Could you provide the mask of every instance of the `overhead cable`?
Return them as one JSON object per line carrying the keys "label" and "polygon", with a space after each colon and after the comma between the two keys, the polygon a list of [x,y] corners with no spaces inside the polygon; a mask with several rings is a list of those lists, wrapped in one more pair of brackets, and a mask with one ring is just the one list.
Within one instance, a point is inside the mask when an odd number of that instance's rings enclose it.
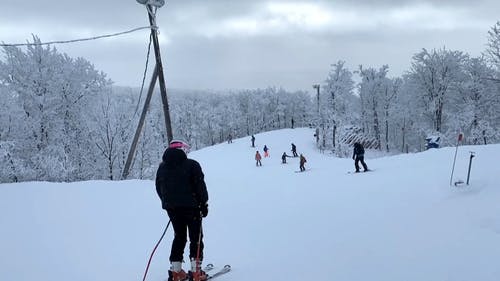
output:
{"label": "overhead cable", "polygon": [[83,38],[70,40],[62,40],[46,42],[21,43],[15,44],[4,43],[0,43],[0,46],[5,47],[13,46],[15,47],[20,46],[41,45],[62,44],[73,43],[77,42],[95,40],[97,39],[113,37],[134,32],[139,30],[146,29],[157,29],[157,26],[143,26],[145,27],[140,27],[125,31],[116,33],[108,34],[97,36],[87,38]]}

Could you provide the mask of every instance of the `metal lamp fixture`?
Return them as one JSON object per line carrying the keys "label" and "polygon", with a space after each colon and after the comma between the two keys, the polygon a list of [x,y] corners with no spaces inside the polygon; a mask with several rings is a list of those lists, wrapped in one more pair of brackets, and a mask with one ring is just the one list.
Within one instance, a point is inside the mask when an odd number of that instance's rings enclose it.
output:
{"label": "metal lamp fixture", "polygon": [[139,3],[145,5],[150,5],[158,8],[162,7],[165,3],[165,0],[135,0]]}

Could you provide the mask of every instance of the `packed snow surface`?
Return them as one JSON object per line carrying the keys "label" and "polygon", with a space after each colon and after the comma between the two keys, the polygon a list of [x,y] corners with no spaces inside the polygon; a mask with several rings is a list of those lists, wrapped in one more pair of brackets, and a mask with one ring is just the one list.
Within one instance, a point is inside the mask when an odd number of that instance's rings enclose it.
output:
{"label": "packed snow surface", "polygon": [[[349,158],[339,158],[316,150],[313,130],[304,128],[274,131],[255,135],[257,148],[251,148],[250,136],[190,153],[189,157],[199,161],[203,169],[209,192],[209,214],[203,223],[205,238],[205,261],[220,266],[232,264],[232,273],[219,277],[220,281],[293,280],[384,281],[499,281],[500,276],[500,145],[458,147],[457,161],[452,182],[466,181],[470,151],[475,151],[469,185],[449,186],[455,148],[433,149],[420,153],[381,157],[373,151],[366,151],[366,162],[373,172],[353,174],[353,161]],[[168,217],[162,209],[152,180],[127,180],[123,181],[93,181],[66,183],[30,182],[0,185],[0,281],[134,281],[141,280],[151,252],[168,222]],[[147,280],[162,281],[167,279],[168,259],[173,233],[170,227],[152,260]],[[307,159],[306,172],[296,173],[299,169],[298,158],[287,158],[288,164],[281,164],[281,154],[286,151],[289,156],[292,141]],[[256,167],[254,157],[256,149],[262,150],[264,144],[270,148],[270,157],[262,159],[263,167]]]}

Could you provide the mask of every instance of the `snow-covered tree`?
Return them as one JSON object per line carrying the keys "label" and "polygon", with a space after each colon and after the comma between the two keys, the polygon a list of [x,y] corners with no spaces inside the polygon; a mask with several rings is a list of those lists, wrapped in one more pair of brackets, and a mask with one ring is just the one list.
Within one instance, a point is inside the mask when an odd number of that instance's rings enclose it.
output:
{"label": "snow-covered tree", "polygon": [[[319,144],[324,148],[331,148],[334,152],[338,152],[339,141],[340,139],[338,134],[341,127],[352,122],[353,108],[352,103],[354,83],[351,71],[345,67],[345,61],[339,61],[336,63],[331,65],[331,69],[323,87],[320,102],[321,124],[323,124],[321,135],[322,140]],[[332,140],[327,144],[326,139]]]}
{"label": "snow-covered tree", "polygon": [[408,75],[404,75],[401,79],[395,79],[393,83],[398,85],[394,90],[397,90],[390,111],[391,118],[393,125],[393,132],[391,140],[395,148],[402,152],[418,151],[421,150],[421,144],[425,137],[425,134],[421,124],[423,124],[422,117],[422,108],[420,104],[419,97],[415,95],[416,89],[417,87],[412,79],[409,79]]}
{"label": "snow-covered tree", "polygon": [[89,148],[88,131],[83,122],[102,89],[109,86],[109,82],[103,73],[97,72],[89,62],[83,59],[73,59],[66,55],[58,53],[56,49],[49,46],[44,48],[37,37],[34,37],[34,44],[27,46],[25,51],[17,47],[4,47],[4,60],[0,60],[0,83],[5,90],[16,98],[16,102],[22,110],[22,115],[14,117],[22,130],[16,137],[16,148],[20,150],[15,155],[24,161],[27,166],[22,180],[36,179],[55,180],[68,180],[84,177],[84,167],[91,163],[84,163],[86,154]]}
{"label": "snow-covered tree", "polygon": [[93,115],[90,124],[92,128],[92,138],[95,148],[97,148],[96,157],[100,165],[96,165],[96,169],[104,171],[101,173],[95,173],[110,180],[119,179],[123,168],[125,159],[124,155],[128,154],[131,137],[135,128],[132,124],[134,115],[132,114],[134,105],[133,100],[127,97],[125,93],[121,93],[121,95],[115,94],[108,92],[101,97],[100,103]]}
{"label": "snow-covered tree", "polygon": [[377,70],[373,68],[363,68],[361,65],[358,72],[362,79],[359,85],[359,93],[361,101],[363,122],[365,131],[368,134],[374,137],[376,142],[375,147],[381,150],[381,114],[383,111],[381,103],[383,99],[382,97],[387,89],[387,80],[386,76],[388,71],[389,66],[385,65]]}
{"label": "snow-covered tree", "polygon": [[[496,96],[495,100],[500,103],[500,21],[497,21],[495,25],[488,32],[488,42],[486,52],[486,56],[488,59],[494,70],[492,73],[488,74],[486,79],[495,82],[494,89]],[[500,116],[497,115],[495,119],[496,129],[500,124]]]}
{"label": "snow-covered tree", "polygon": [[459,89],[459,94],[453,97],[451,102],[453,118],[449,118],[456,122],[449,122],[455,126],[454,131],[460,131],[464,132],[468,143],[475,144],[485,144],[497,138],[498,133],[495,129],[495,117],[500,106],[496,91],[495,82],[490,79],[485,79],[493,70],[487,64],[486,60],[482,57],[470,58],[464,66],[464,71],[465,77],[460,84]]}
{"label": "snow-covered tree", "polygon": [[411,65],[410,76],[415,82],[417,86],[417,93],[424,105],[423,112],[428,118],[431,124],[432,130],[438,133],[442,133],[443,129],[443,110],[448,101],[448,97],[451,92],[455,90],[457,84],[463,77],[462,68],[467,55],[459,51],[452,51],[443,49],[429,51],[425,49],[413,56],[413,60]]}
{"label": "snow-covered tree", "polygon": [[386,79],[385,83],[385,87],[382,94],[382,100],[384,127],[384,136],[383,141],[386,151],[389,152],[392,141],[397,133],[395,131],[391,136],[391,129],[397,129],[394,116],[395,114],[394,108],[396,108],[395,102],[397,98],[400,93],[403,82],[402,78],[396,78],[392,79]]}
{"label": "snow-covered tree", "polygon": [[488,32],[488,41],[487,45],[486,54],[490,62],[496,67],[499,72],[500,70],[500,21],[497,21],[495,25]]}

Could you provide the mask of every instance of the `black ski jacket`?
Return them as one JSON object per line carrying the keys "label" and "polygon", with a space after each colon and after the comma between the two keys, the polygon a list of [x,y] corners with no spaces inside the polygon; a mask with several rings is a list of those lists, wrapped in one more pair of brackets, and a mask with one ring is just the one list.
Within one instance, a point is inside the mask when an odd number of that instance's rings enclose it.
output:
{"label": "black ski jacket", "polygon": [[356,157],[363,157],[364,155],[364,151],[365,153],[363,146],[360,144],[356,144],[354,145],[353,158]]}
{"label": "black ski jacket", "polygon": [[178,207],[189,207],[198,208],[206,204],[208,200],[208,194],[201,167],[197,161],[187,158],[186,154],[181,150],[173,148],[169,148],[165,150],[162,158],[162,162],[159,166],[156,176],[156,190],[161,200],[163,209],[174,209]]}

